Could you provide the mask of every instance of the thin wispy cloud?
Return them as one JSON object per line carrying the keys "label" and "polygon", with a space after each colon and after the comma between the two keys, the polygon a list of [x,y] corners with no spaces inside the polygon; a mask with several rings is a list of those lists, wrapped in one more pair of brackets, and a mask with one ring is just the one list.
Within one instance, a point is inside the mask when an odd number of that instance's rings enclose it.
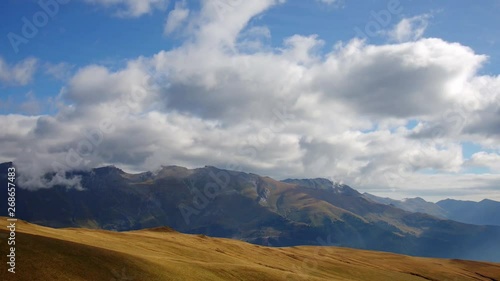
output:
{"label": "thin wispy cloud", "polygon": [[401,42],[414,41],[422,38],[429,23],[429,19],[431,18],[431,14],[424,14],[408,18],[404,18],[391,30],[388,33],[390,39],[397,42]]}
{"label": "thin wispy cloud", "polygon": [[170,1],[166,0],[82,0],[88,3],[108,8],[113,10],[113,14],[119,17],[131,18],[143,16],[143,15],[152,13],[155,9],[164,10]]}
{"label": "thin wispy cloud", "polygon": [[14,86],[19,85],[23,86],[31,82],[32,78],[35,73],[37,69],[38,63],[37,65],[38,60],[36,58],[30,57],[16,63],[10,64],[7,62],[0,56],[0,82],[6,85]]}

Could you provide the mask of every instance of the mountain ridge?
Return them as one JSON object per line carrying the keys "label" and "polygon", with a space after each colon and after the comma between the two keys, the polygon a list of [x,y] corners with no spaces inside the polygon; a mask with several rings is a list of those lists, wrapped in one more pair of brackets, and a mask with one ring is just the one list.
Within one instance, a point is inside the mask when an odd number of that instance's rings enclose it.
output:
{"label": "mountain ridge", "polygon": [[439,201],[436,203],[428,202],[421,198],[408,198],[401,200],[397,200],[389,198],[383,198],[368,193],[364,193],[363,196],[368,199],[378,203],[395,206],[401,209],[412,212],[417,212],[429,214],[440,218],[453,220],[464,223],[480,225],[493,225],[500,226],[500,219],[497,215],[500,211],[500,202],[489,199],[484,199],[478,202],[465,200],[446,199]]}
{"label": "mountain ridge", "polygon": [[500,225],[500,218],[498,215],[500,212],[500,202],[489,199],[484,199],[480,202],[449,199],[438,201],[436,204],[446,211],[449,219],[457,220],[463,222],[484,225]]}
{"label": "mountain ridge", "polygon": [[338,184],[332,189],[333,183],[325,179],[295,180],[278,181],[271,178],[243,172],[225,170],[210,166],[193,169],[184,169],[172,166],[168,166],[158,173],[129,174],[115,167],[100,168],[89,171],[74,171],[70,174],[80,176],[83,190],[69,189],[63,186],[33,191],[18,189],[18,217],[35,223],[52,227],[84,227],[123,231],[157,227],[167,225],[179,232],[237,239],[257,244],[277,246],[318,245],[318,238],[331,235],[331,244],[345,247],[385,251],[420,256],[457,258],[495,261],[500,259],[499,227],[470,225],[437,218],[426,214],[408,212],[395,207],[377,203],[371,201],[349,186]]}

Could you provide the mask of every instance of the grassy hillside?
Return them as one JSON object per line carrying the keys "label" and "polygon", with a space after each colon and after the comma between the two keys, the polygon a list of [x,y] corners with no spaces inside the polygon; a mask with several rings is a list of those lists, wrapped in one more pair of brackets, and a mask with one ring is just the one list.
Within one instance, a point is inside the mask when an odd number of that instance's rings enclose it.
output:
{"label": "grassy hillside", "polygon": [[[407,281],[440,280],[500,280],[500,264],[453,260],[419,258],[387,253],[332,247],[314,247],[268,248],[230,239],[212,238],[200,235],[189,235],[176,232],[168,228],[159,228],[121,233],[98,230],[78,229],[52,229],[19,221],[17,229],[17,253],[16,278],[6,271],[6,264],[2,262],[0,274],[0,280],[36,281],[63,280],[143,281],[166,280],[340,280],[403,280]],[[1,253],[7,253],[6,243],[1,243]],[[7,232],[2,229],[2,234]]]}

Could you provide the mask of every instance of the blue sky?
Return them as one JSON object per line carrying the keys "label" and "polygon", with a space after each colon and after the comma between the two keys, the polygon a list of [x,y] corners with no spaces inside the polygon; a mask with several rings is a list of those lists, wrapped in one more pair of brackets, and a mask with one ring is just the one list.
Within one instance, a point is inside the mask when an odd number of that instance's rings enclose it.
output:
{"label": "blue sky", "polygon": [[[66,4],[61,4],[59,12],[44,26],[40,28],[38,34],[26,44],[21,44],[17,54],[6,36],[11,32],[21,35],[22,17],[32,20],[34,14],[42,10],[37,0],[8,0],[0,2],[0,15],[2,22],[0,29],[1,38],[0,53],[7,62],[14,63],[25,58],[33,56],[46,62],[55,64],[63,62],[76,67],[96,63],[116,67],[123,65],[125,60],[141,56],[152,56],[160,50],[169,49],[180,44],[183,38],[177,34],[166,36],[162,32],[166,15],[174,8],[175,2],[169,2],[167,10],[158,10],[137,18],[121,18],[112,15],[112,9],[96,6],[73,0]],[[275,46],[280,46],[285,38],[295,34],[317,34],[329,47],[340,41],[347,41],[356,35],[355,28],[364,29],[368,21],[374,20],[372,12],[378,12],[386,8],[388,1],[371,0],[371,1],[345,0],[338,4],[332,5],[311,1],[292,0],[273,8],[251,21],[250,25],[264,25],[269,27],[272,35],[271,43]],[[425,32],[426,37],[437,37],[452,42],[459,42],[474,49],[477,53],[488,55],[490,59],[481,71],[490,74],[500,74],[500,57],[498,19],[500,3],[494,0],[488,0],[480,5],[466,5],[452,1],[424,1],[401,1],[402,13],[393,16],[387,28],[395,24],[399,19],[424,14],[433,15]],[[57,93],[62,84],[40,73],[35,77],[36,87],[36,95],[41,98],[51,96]],[[2,97],[10,96],[17,102],[21,101],[24,93],[33,88],[32,86],[18,88],[3,88]],[[369,37],[368,41],[378,44],[388,41],[383,36]],[[200,5],[195,1],[188,1],[191,6]]]}
{"label": "blue sky", "polygon": [[[93,71],[83,71],[95,66],[94,71],[112,79],[126,75],[137,63],[154,70],[156,76],[168,76],[168,85],[183,85],[166,89],[164,93],[153,93],[141,116],[157,113],[167,118],[175,113],[206,125],[214,123],[230,130],[219,133],[244,132],[243,123],[258,124],[249,137],[262,129],[261,113],[252,107],[247,109],[249,118],[236,125],[231,112],[216,112],[200,111],[200,107],[211,109],[219,106],[190,91],[199,81],[185,82],[195,78],[213,82],[211,75],[225,69],[200,63],[200,69],[185,69],[180,60],[184,59],[187,64],[197,64],[196,50],[206,52],[206,61],[213,57],[235,61],[249,55],[250,65],[257,66],[263,53],[275,60],[274,65],[287,60],[297,60],[291,70],[300,68],[313,80],[318,79],[318,84],[300,84],[296,87],[312,93],[307,99],[292,95],[276,94],[276,101],[285,99],[299,116],[307,104],[313,104],[321,93],[338,97],[329,108],[313,107],[301,120],[316,123],[320,115],[334,109],[349,112],[343,125],[328,125],[332,132],[331,137],[315,135],[320,129],[299,135],[296,128],[276,133],[288,148],[276,154],[272,165],[263,158],[241,160],[245,169],[278,177],[289,176],[277,159],[293,159],[301,163],[298,167],[291,167],[289,172],[304,176],[332,176],[374,191],[384,189],[382,181],[373,185],[360,179],[367,171],[400,169],[396,160],[386,160],[401,154],[384,147],[374,155],[367,155],[366,147],[379,142],[390,132],[388,141],[399,142],[400,138],[411,139],[405,145],[429,149],[427,165],[410,159],[404,170],[412,174],[405,181],[422,174],[443,175],[443,179],[433,184],[446,186],[449,173],[456,175],[455,181],[463,182],[484,175],[478,187],[490,191],[497,185],[499,146],[494,117],[496,113],[495,98],[476,87],[484,81],[489,89],[494,89],[500,72],[499,23],[500,1],[487,0],[475,6],[461,1],[401,1],[396,6],[402,11],[392,15],[387,7],[396,0],[382,1],[341,0],[333,1],[284,1],[258,0],[263,3],[248,15],[236,4],[230,12],[245,22],[233,40],[237,47],[230,44],[212,54],[202,36],[213,19],[206,4],[226,0],[182,1],[148,0],[146,7],[135,0],[77,0],[67,1],[45,0],[41,3],[57,3],[58,11],[26,42],[13,47],[9,39],[14,34],[23,36],[23,17],[33,23],[33,17],[44,11],[38,1],[23,1],[8,0],[0,2],[0,59],[5,73],[0,78],[0,117],[32,118],[33,122],[50,117],[63,128],[65,111],[86,112],[88,105],[80,95],[89,89],[80,89],[79,79],[89,86],[98,80],[86,77]],[[385,65],[382,59],[412,47],[408,57],[414,56],[421,60],[425,54],[441,51],[456,55],[428,67],[450,76],[427,91],[459,84],[461,94],[478,91],[482,95],[473,106],[450,102],[450,108],[426,109],[425,103],[410,109],[411,103],[429,102],[429,108],[449,97],[445,94],[434,102],[429,99],[408,96],[408,114],[402,110],[380,110],[374,97],[344,97],[334,91],[358,91],[358,85],[324,86],[319,74],[314,78],[315,68],[328,67],[329,58],[348,66],[333,49],[346,50],[350,44],[375,65],[366,65],[360,60],[352,73],[367,73]],[[308,159],[316,154],[314,144],[336,152],[340,147],[336,140],[354,135],[363,143],[360,154],[350,147],[349,168],[343,167],[341,156],[328,156],[324,169],[310,168],[322,161]],[[141,150],[120,163],[120,156],[112,161],[96,159],[96,164],[117,164],[136,170],[148,169],[160,163],[152,158],[137,156],[151,154]],[[459,132],[447,132],[436,140],[423,137],[427,131],[444,125],[450,127],[442,117],[447,109],[459,114],[463,120]],[[191,166],[210,164],[222,165],[223,161],[208,153],[201,155],[178,155],[165,147],[165,154],[175,154],[168,161]],[[165,25],[174,10],[189,11],[189,15],[173,32],[165,33]],[[239,89],[237,85],[209,84],[219,89],[206,93],[227,102],[226,108],[233,107],[224,93],[228,89]],[[404,84],[374,78],[370,85],[379,89],[395,87],[404,95]],[[14,76],[16,66],[31,59],[37,63],[32,72]],[[365,37],[361,47],[353,43],[359,29],[365,32],[370,24],[376,35]],[[199,147],[189,147],[194,151],[206,149],[212,140],[192,136],[192,140],[198,140]],[[298,52],[302,44],[308,48],[306,60],[286,51],[294,48]],[[444,154],[453,164],[440,162],[431,153]],[[375,15],[389,14],[388,24],[377,22]],[[265,77],[249,77],[241,80],[268,83]],[[241,93],[235,101],[251,104],[252,100]],[[432,75],[421,73],[430,85],[435,82]],[[238,23],[229,21],[218,29],[230,28]],[[283,139],[295,137],[295,149]],[[241,46],[247,40],[253,44],[246,52]],[[94,91],[118,85],[95,85]],[[451,73],[453,67],[463,70],[464,75]],[[227,48],[232,49],[232,56],[222,56]],[[76,140],[68,138],[65,143],[70,147]],[[54,143],[41,150],[54,151]],[[264,146],[256,151],[266,151],[272,148]],[[387,168],[371,168],[378,163]],[[96,108],[105,107],[105,103],[97,103]],[[185,74],[179,81],[170,80]],[[175,89],[187,97],[182,99]],[[30,132],[26,133],[21,139],[26,140]],[[220,34],[213,33],[216,42]],[[87,124],[72,124],[84,128]],[[366,107],[366,99],[373,105]],[[372,57],[373,51],[381,57]],[[408,37],[402,40],[397,34]],[[165,96],[169,103],[163,105]]]}

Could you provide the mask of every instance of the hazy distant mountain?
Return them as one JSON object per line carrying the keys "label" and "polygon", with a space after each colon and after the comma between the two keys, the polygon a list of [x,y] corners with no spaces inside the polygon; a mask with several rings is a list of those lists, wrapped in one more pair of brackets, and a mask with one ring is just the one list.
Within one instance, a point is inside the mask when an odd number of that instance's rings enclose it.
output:
{"label": "hazy distant mountain", "polygon": [[401,200],[397,200],[389,198],[383,198],[368,193],[364,193],[363,196],[372,201],[382,204],[389,205],[411,212],[416,212],[425,213],[440,218],[445,218],[464,223],[480,225],[493,225],[500,226],[500,202],[487,199],[480,202],[468,201],[464,201],[449,199],[443,200],[436,203],[428,202],[420,197]]}
{"label": "hazy distant mountain", "polygon": [[[16,210],[19,218],[35,223],[53,227],[84,227],[114,230],[127,230],[165,226],[169,226],[181,232],[239,239],[258,244],[278,246],[303,245],[317,245],[328,239],[329,244],[355,248],[378,250],[421,256],[500,261],[500,227],[470,225],[438,218],[425,214],[408,212],[393,206],[373,202],[346,185],[335,184],[325,179],[295,180],[277,181],[268,177],[210,167],[191,169],[175,166],[167,166],[158,171],[135,174],[129,174],[115,167],[106,167],[70,174],[80,176],[84,190],[80,191],[62,186],[34,191],[18,189],[16,195]],[[5,182],[6,169],[10,164],[1,164],[0,178]],[[7,208],[5,199],[0,203],[3,216]]]}
{"label": "hazy distant mountain", "polygon": [[381,204],[391,205],[404,210],[411,212],[417,212],[429,214],[436,217],[441,218],[447,218],[447,212],[438,205],[434,203],[425,201],[425,200],[419,197],[415,198],[409,198],[401,200],[397,200],[389,198],[384,198],[373,195],[368,193],[364,193],[363,196],[368,199]]}
{"label": "hazy distant mountain", "polygon": [[500,226],[500,202],[486,199],[479,202],[454,200],[450,199],[440,201],[436,203],[447,212],[447,217],[453,220],[468,223],[482,225],[496,225]]}

